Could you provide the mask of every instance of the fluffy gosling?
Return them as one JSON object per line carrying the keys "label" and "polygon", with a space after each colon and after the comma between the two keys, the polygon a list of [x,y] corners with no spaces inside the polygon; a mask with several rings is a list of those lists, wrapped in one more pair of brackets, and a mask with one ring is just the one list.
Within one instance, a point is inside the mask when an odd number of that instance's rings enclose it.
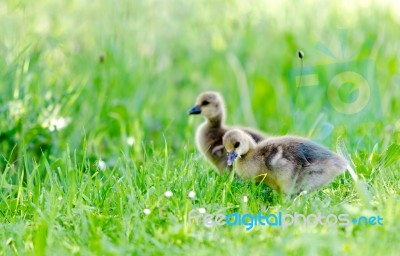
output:
{"label": "fluffy gosling", "polygon": [[[224,125],[225,117],[225,110],[223,98],[218,92],[204,92],[197,97],[195,106],[189,110],[189,115],[201,115],[205,117],[205,122],[198,127],[196,133],[196,145],[199,150],[218,170],[220,174],[232,168],[227,165],[227,153],[222,143],[222,139],[225,133],[233,128]],[[239,128],[251,137],[250,138],[257,142],[268,137],[261,132],[248,128]]]}
{"label": "fluffy gosling", "polygon": [[249,135],[237,129],[233,129],[225,134],[223,138],[223,144],[228,152],[228,166],[232,166],[236,159],[236,167],[235,171],[238,176],[247,179],[256,179],[256,181],[265,183],[277,191],[287,194],[291,194],[320,188],[330,182],[347,168],[348,164],[345,159],[321,145],[304,138],[291,136],[275,137],[271,137],[257,144]]}

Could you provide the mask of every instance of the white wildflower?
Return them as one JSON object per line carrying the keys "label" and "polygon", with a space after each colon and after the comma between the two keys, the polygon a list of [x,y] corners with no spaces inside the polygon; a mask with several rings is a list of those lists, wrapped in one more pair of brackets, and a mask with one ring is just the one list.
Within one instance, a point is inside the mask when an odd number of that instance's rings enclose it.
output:
{"label": "white wildflower", "polygon": [[199,213],[203,214],[206,213],[206,209],[204,208],[200,208],[198,209]]}
{"label": "white wildflower", "polygon": [[43,126],[52,132],[58,130],[60,130],[68,126],[71,121],[71,118],[67,117],[68,118],[60,117],[59,118],[55,118],[47,120],[43,123]]}
{"label": "white wildflower", "polygon": [[130,146],[133,146],[135,142],[135,139],[133,137],[129,137],[126,139],[126,143]]}
{"label": "white wildflower", "polygon": [[15,101],[11,101],[8,103],[8,107],[10,116],[16,119],[19,119],[22,115],[26,113],[26,108],[22,100],[13,100]]}
{"label": "white wildflower", "polygon": [[146,208],[146,209],[143,210],[143,211],[145,215],[149,215],[151,212],[151,210]]}
{"label": "white wildflower", "polygon": [[60,201],[64,198],[61,196],[59,196],[58,199]]}
{"label": "white wildflower", "polygon": [[97,163],[97,167],[102,171],[106,169],[106,167],[107,167],[105,162],[103,160],[99,160]]}
{"label": "white wildflower", "polygon": [[193,197],[194,199],[196,195],[195,191],[191,191],[188,193],[188,197],[193,199]]}
{"label": "white wildflower", "polygon": [[248,197],[246,196],[243,197],[243,202],[246,203],[248,202]]}
{"label": "white wildflower", "polygon": [[173,193],[172,192],[168,190],[169,191],[167,191],[164,193],[165,197],[170,198],[168,197],[172,197]]}

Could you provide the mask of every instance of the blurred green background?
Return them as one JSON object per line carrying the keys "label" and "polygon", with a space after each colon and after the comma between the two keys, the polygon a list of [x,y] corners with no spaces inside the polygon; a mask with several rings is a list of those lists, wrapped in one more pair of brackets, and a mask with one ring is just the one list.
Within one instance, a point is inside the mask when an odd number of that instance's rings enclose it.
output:
{"label": "blurred green background", "polygon": [[[175,187],[184,200],[187,191],[193,189],[204,197],[193,206],[210,205],[211,209],[235,209],[228,200],[240,200],[242,193],[255,193],[254,198],[260,197],[248,210],[254,212],[270,203],[278,209],[300,210],[308,201],[311,212],[327,200],[342,212],[340,201],[354,202],[353,209],[387,212],[399,216],[398,195],[398,160],[400,137],[400,50],[400,5],[395,1],[279,1],[127,1],[88,1],[82,0],[60,1],[41,0],[35,1],[0,1],[0,122],[1,217],[4,229],[0,233],[2,253],[51,253],[57,251],[65,253],[125,254],[186,253],[196,247],[201,255],[217,249],[220,253],[238,252],[238,248],[246,247],[241,253],[258,252],[273,248],[275,253],[336,254],[344,252],[363,253],[344,243],[352,241],[353,234],[336,229],[331,236],[332,245],[322,243],[327,239],[325,231],[317,230],[313,239],[304,241],[299,238],[305,231],[292,230],[264,238],[271,241],[260,247],[241,230],[189,231],[181,226],[190,206],[178,200],[161,211],[159,205],[163,191]],[[307,198],[297,206],[254,185],[249,186],[216,175],[195,149],[194,134],[200,119],[187,117],[187,111],[194,103],[196,96],[204,90],[217,90],[224,95],[228,112],[227,123],[255,126],[271,134],[295,133],[317,139],[334,149],[338,138],[343,138],[360,174],[371,187],[362,201],[364,194],[356,190],[348,177],[336,182],[334,188],[338,193],[318,193]],[[311,108],[318,113],[328,99],[309,92],[298,105],[292,105],[297,90],[291,90],[291,72],[298,72],[302,65],[297,55],[298,50],[304,51],[303,67],[316,67],[317,75],[322,75],[334,65],[347,61],[372,60],[376,69],[373,86],[379,86],[379,93],[370,96],[380,102],[373,107],[383,113],[380,117],[357,119],[349,117],[340,126],[330,123],[326,116],[307,116],[304,124],[293,118],[296,109]],[[153,218],[158,224],[140,222],[146,207],[159,211]],[[383,181],[372,180],[374,171],[387,166]],[[220,248],[214,242],[222,235],[234,244]],[[121,235],[117,230],[140,225],[137,236],[125,230]],[[389,255],[395,242],[389,241],[374,249],[386,248]],[[375,232],[369,227],[365,241],[370,242],[375,239]],[[81,213],[79,222],[73,212],[76,208],[84,212],[93,206],[88,215]],[[397,240],[388,226],[376,235],[392,234],[389,239]],[[371,203],[376,196],[383,208],[373,208]],[[293,247],[284,247],[285,239],[294,239]],[[354,234],[354,241],[363,242],[362,234]],[[311,250],[313,241],[320,241],[322,246]],[[207,190],[226,191],[227,199],[220,194]],[[100,160],[110,172],[101,172]],[[138,222],[126,222],[126,213]],[[89,225],[80,237],[79,227]],[[324,136],[326,124],[331,132]],[[337,58],[328,55],[326,49],[332,52]],[[57,225],[49,220],[61,219]],[[371,72],[360,68],[363,75]],[[242,233],[235,241],[235,232]],[[56,240],[62,237],[66,239],[65,243]]]}
{"label": "blurred green background", "polygon": [[[380,87],[385,124],[397,122],[395,113],[399,107],[399,85],[397,40],[399,36],[398,5],[366,3],[333,3],[313,1],[302,3],[274,3],[266,1],[253,1],[247,2],[225,1],[214,3],[203,1],[142,1],[100,1],[95,3],[82,1],[38,1],[34,3],[27,1],[6,1],[1,4],[1,71],[2,134],[18,128],[17,138],[28,136],[31,126],[43,126],[44,122],[64,117],[73,120],[66,130],[54,135],[58,145],[49,145],[57,154],[65,150],[65,144],[76,149],[87,135],[90,150],[106,154],[113,152],[122,138],[132,135],[139,142],[152,140],[163,143],[163,135],[178,147],[193,136],[185,112],[193,103],[197,94],[205,90],[220,90],[227,100],[228,122],[255,125],[271,133],[284,133],[293,131],[292,114],[289,98],[296,93],[288,91],[288,72],[301,66],[296,53],[299,49],[305,53],[304,66],[333,65],[341,61],[341,30],[347,29],[345,54],[350,61],[369,59],[376,61],[378,83]],[[316,48],[321,42],[340,59],[334,59]],[[17,126],[24,121],[24,127]]]}

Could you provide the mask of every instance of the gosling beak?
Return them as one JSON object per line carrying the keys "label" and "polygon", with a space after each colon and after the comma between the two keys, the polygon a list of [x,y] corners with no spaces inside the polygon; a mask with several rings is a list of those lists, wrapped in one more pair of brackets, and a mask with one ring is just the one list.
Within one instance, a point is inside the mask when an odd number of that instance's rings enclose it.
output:
{"label": "gosling beak", "polygon": [[229,167],[233,166],[233,164],[238,155],[233,151],[229,151],[231,152],[228,152],[228,158],[227,162],[228,166]]}
{"label": "gosling beak", "polygon": [[188,114],[191,115],[196,114],[200,114],[201,112],[201,110],[200,105],[196,105],[191,109],[189,110]]}

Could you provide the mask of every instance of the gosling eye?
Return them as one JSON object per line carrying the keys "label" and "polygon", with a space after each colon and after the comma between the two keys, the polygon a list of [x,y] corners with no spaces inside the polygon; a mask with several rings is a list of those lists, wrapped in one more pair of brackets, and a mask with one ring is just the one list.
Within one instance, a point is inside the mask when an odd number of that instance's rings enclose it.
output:
{"label": "gosling eye", "polygon": [[206,100],[204,100],[201,105],[204,106],[208,105],[210,102]]}
{"label": "gosling eye", "polygon": [[238,148],[240,146],[240,142],[237,141],[236,143],[235,141],[234,148]]}

